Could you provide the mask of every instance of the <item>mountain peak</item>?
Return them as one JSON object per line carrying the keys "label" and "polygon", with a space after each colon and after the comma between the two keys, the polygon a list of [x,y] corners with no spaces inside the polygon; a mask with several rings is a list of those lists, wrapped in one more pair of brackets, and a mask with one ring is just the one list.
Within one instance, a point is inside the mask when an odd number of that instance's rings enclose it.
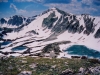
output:
{"label": "mountain peak", "polygon": [[53,10],[56,10],[58,8],[55,7],[53,7],[49,9]]}

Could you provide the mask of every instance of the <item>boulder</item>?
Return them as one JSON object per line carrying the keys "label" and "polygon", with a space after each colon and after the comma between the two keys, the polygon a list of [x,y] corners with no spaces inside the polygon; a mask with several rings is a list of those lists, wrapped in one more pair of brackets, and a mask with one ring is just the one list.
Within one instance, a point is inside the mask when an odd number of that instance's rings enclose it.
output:
{"label": "boulder", "polygon": [[18,74],[19,75],[32,75],[32,71],[23,71]]}
{"label": "boulder", "polygon": [[33,63],[30,65],[28,66],[33,69],[37,67],[37,64]]}
{"label": "boulder", "polygon": [[71,56],[72,60],[74,58],[80,58],[80,56]]}
{"label": "boulder", "polygon": [[89,69],[93,74],[94,75],[99,75],[100,73],[100,66],[96,66],[98,67],[92,67]]}
{"label": "boulder", "polygon": [[60,74],[61,75],[73,75],[73,71],[69,69],[67,69]]}
{"label": "boulder", "polygon": [[81,59],[89,59],[85,56],[82,56]]}

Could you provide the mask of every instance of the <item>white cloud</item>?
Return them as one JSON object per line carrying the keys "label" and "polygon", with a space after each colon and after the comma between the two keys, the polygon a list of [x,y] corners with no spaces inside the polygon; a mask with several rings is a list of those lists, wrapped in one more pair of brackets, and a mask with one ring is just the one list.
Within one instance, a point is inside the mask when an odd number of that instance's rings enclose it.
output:
{"label": "white cloud", "polygon": [[[24,8],[25,10],[22,9],[19,9],[14,4],[10,4],[10,8],[12,8],[16,12],[17,15],[22,15],[27,17],[30,17],[35,15],[38,15],[43,12],[44,10],[35,10],[33,11],[32,9],[31,11],[28,11],[27,7],[30,7],[30,6],[28,6]],[[27,10],[27,11],[26,10]]]}
{"label": "white cloud", "polygon": [[18,9],[12,2],[10,5],[10,8],[14,9],[16,12],[17,13],[26,13],[26,10],[20,9]]}
{"label": "white cloud", "polygon": [[[80,2],[79,2],[76,0],[72,0],[72,2],[68,4],[62,4],[64,3],[60,4],[62,3],[59,4],[55,3],[57,4],[53,3],[51,4],[46,4],[44,5],[50,7],[48,8],[55,7],[56,7],[69,13],[76,14],[82,14],[87,13],[88,14],[92,14],[92,13],[97,11],[97,9],[92,6],[91,0],[83,0]],[[85,6],[83,7],[82,5],[83,3],[87,5],[89,5],[89,7]],[[86,1],[87,1],[87,2],[86,3]]]}
{"label": "white cloud", "polygon": [[45,0],[15,0],[13,1],[20,2],[43,2]]}
{"label": "white cloud", "polygon": [[87,5],[91,5],[93,2],[93,0],[82,0],[81,2]]}
{"label": "white cloud", "polygon": [[[69,13],[78,14],[84,14],[85,13],[93,15],[100,15],[100,11],[98,10],[100,10],[100,6],[97,6],[93,4],[93,1],[95,0],[79,0],[81,1],[76,0],[72,0],[71,3],[66,3],[68,4],[64,3],[47,3],[47,4],[43,2],[46,0],[15,0],[13,1],[22,2],[41,2],[39,3],[44,4],[42,5],[50,8],[55,7],[56,7]],[[30,9],[32,6],[33,5],[30,5],[25,7],[23,11],[23,9],[18,9],[13,3],[12,5],[11,3],[10,8],[13,8],[17,13],[21,13],[25,14],[30,15],[30,13],[34,14],[32,15],[40,13],[39,11],[34,11]],[[32,12],[27,11],[25,10],[29,10]]]}

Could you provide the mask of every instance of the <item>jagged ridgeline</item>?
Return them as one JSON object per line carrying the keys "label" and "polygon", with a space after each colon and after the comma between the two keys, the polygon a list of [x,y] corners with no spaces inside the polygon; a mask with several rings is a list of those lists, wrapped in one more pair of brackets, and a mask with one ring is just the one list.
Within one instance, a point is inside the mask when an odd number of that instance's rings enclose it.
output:
{"label": "jagged ridgeline", "polygon": [[[84,34],[89,35],[89,34],[94,32],[95,30],[95,28],[96,24],[94,22],[95,18],[91,18],[90,16],[86,14],[82,14],[81,17],[83,17],[84,23],[85,23],[85,27],[82,26],[84,25],[80,25],[79,21],[81,20],[77,19],[77,16],[75,15],[70,14],[56,8],[59,13],[62,14],[59,19],[57,16],[56,18],[55,11],[52,13],[46,18],[44,18],[43,22],[42,26],[43,24],[43,27],[47,27],[49,30],[51,27],[52,30],[51,31],[56,33],[60,33],[66,31],[67,29],[69,33],[74,33],[72,34],[77,33],[82,33],[80,32],[84,31]],[[95,39],[96,38],[100,36],[100,34],[98,34],[99,32],[99,28],[95,35]],[[56,23],[54,26],[55,21]],[[48,11],[50,11],[49,9]]]}
{"label": "jagged ridgeline", "polygon": [[9,18],[1,18],[0,21],[1,26],[3,24],[13,25],[17,25],[18,26],[23,24],[25,20],[28,24],[29,23],[35,18],[32,19],[31,17],[27,18],[22,16],[16,15],[13,16]]}
{"label": "jagged ridgeline", "polygon": [[[82,33],[80,32],[84,31],[84,34],[90,35],[89,34],[94,32],[95,30],[95,28],[96,24],[94,22],[95,18],[91,17],[90,16],[86,14],[82,14],[81,17],[83,18],[85,25],[86,26],[80,25],[79,20],[80,22],[79,18],[78,20],[76,15],[73,15],[58,9],[58,8],[55,9],[61,14],[60,18],[57,17],[55,13],[55,11],[53,11],[53,9],[49,9],[46,11],[42,13],[44,14],[52,10],[53,12],[48,16],[49,17],[44,18],[42,25],[43,27],[47,27],[49,29],[51,28],[52,30],[51,31],[56,33],[60,33],[66,31],[67,29],[69,33],[74,33],[72,34],[77,33]],[[27,25],[33,21],[37,16],[30,17],[28,18],[21,16],[16,15],[9,18],[10,19],[2,18],[0,20],[0,25],[4,25],[5,24],[10,25],[14,25],[19,26],[19,27],[15,29],[14,27],[14,29],[10,29],[9,27],[9,29],[5,27],[4,29],[10,30],[15,30],[17,31],[24,27],[26,25]],[[99,27],[94,36],[95,38],[99,38],[100,36],[100,29]],[[1,27],[0,30],[0,31],[3,30]],[[8,32],[6,31],[5,31],[6,33]]]}

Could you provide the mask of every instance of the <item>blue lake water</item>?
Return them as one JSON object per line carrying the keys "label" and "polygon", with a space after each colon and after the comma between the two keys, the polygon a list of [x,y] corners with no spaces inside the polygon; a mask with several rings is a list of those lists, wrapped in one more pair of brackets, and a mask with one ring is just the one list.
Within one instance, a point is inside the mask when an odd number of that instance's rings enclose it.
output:
{"label": "blue lake water", "polygon": [[0,44],[2,45],[7,45],[11,43],[11,41],[6,41],[2,43]]}
{"label": "blue lake water", "polygon": [[78,55],[82,56],[85,55],[89,57],[100,58],[100,52],[96,50],[90,49],[83,45],[74,45],[65,50],[65,52],[66,52],[71,55]]}
{"label": "blue lake water", "polygon": [[14,51],[18,51],[27,49],[27,47],[25,46],[18,46],[11,49]]}

